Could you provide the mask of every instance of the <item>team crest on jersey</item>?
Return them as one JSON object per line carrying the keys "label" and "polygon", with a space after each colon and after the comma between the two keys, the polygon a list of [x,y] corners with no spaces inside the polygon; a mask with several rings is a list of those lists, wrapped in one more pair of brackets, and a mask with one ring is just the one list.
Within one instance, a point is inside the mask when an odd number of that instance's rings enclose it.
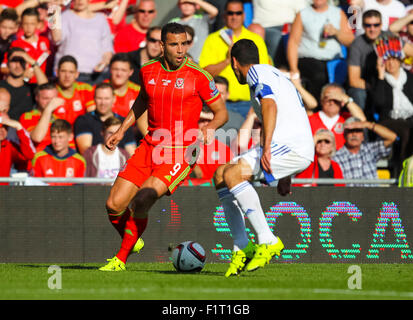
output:
{"label": "team crest on jersey", "polygon": [[339,134],[343,133],[344,131],[344,124],[342,123],[337,123],[334,128],[334,132],[338,133]]}
{"label": "team crest on jersey", "polygon": [[74,169],[70,167],[66,169],[66,175],[64,176],[69,177],[74,177]]}
{"label": "team crest on jersey", "polygon": [[75,100],[73,103],[73,109],[76,113],[77,112],[82,110],[82,105],[80,100]]}
{"label": "team crest on jersey", "polygon": [[175,86],[175,88],[182,89],[184,85],[184,79],[182,78],[177,78],[175,84],[174,88]]}

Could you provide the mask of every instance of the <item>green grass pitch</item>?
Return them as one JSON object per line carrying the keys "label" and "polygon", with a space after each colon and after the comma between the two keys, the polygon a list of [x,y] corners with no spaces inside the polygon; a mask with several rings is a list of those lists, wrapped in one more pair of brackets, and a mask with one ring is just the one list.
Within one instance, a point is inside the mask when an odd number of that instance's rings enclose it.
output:
{"label": "green grass pitch", "polygon": [[56,273],[48,273],[49,264],[13,264],[0,264],[0,300],[36,299],[45,300],[83,299],[90,300],[98,299],[171,300],[240,300],[322,299],[413,299],[413,264],[359,264],[362,276],[362,290],[348,289],[348,281],[352,274],[348,273],[349,264],[283,264],[273,263],[260,270],[250,273],[242,273],[240,276],[226,279],[223,275],[227,267],[226,263],[214,264],[207,264],[202,272],[197,274],[178,274],[170,263],[128,263],[126,272],[103,272],[96,270],[102,264],[59,264],[61,271],[61,289],[49,289],[48,283],[53,281],[48,279]]}

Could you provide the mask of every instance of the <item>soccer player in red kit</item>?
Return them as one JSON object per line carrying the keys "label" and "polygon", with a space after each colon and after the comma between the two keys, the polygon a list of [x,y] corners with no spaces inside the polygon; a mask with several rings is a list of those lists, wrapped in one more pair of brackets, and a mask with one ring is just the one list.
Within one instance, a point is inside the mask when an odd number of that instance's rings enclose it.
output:
{"label": "soccer player in red kit", "polygon": [[[112,188],[106,204],[110,221],[122,237],[122,243],[119,252],[104,266],[98,269],[104,271],[123,271],[129,254],[135,251],[134,247],[147,225],[149,210],[156,201],[165,194],[171,195],[190,172],[193,165],[186,155],[191,156],[192,147],[197,140],[207,143],[212,139],[215,130],[226,122],[228,117],[224,102],[216,88],[215,83],[211,75],[186,58],[188,44],[184,27],[176,23],[169,23],[162,28],[161,44],[163,56],[150,61],[142,67],[140,74],[142,86],[140,93],[128,115],[123,122],[119,130],[110,137],[105,146],[112,150],[119,143],[127,129],[138,121],[146,121],[146,117],[141,117],[147,110],[147,133],[133,155],[119,174]],[[198,123],[203,101],[207,104],[214,114],[213,120],[199,132]]]}

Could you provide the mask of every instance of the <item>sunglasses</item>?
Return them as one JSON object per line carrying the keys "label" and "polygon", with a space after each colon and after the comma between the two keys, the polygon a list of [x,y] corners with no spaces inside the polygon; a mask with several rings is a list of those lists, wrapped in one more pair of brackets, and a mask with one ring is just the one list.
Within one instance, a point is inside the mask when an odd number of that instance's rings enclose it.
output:
{"label": "sunglasses", "polygon": [[321,139],[317,141],[317,144],[324,142],[325,144],[329,144],[332,142],[330,140],[326,139]]}
{"label": "sunglasses", "polygon": [[148,42],[155,43],[159,43],[162,41],[160,39],[156,39],[151,37],[148,37],[147,40]]}
{"label": "sunglasses", "polygon": [[363,131],[363,129],[346,129],[344,130],[346,134],[351,133],[362,133]]}
{"label": "sunglasses", "polygon": [[371,24],[364,23],[363,26],[366,28],[370,28],[374,27],[377,28],[381,26],[381,23]]}
{"label": "sunglasses", "polygon": [[137,10],[139,13],[146,14],[144,13],[152,14],[156,11],[154,10],[148,10],[139,9]]}
{"label": "sunglasses", "polygon": [[235,15],[240,16],[245,12],[241,11],[227,11],[226,15],[227,14],[229,16]]}

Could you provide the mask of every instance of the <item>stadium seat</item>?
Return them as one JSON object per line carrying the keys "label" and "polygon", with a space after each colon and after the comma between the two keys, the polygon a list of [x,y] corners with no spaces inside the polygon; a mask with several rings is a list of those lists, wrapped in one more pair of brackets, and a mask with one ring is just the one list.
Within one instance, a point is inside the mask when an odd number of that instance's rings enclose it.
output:
{"label": "stadium seat", "polygon": [[347,48],[343,45],[341,46],[342,50],[342,58],[332,60],[328,62],[327,63],[327,68],[329,80],[329,83],[333,83],[344,84],[347,78],[347,72],[348,74],[347,65],[347,60],[346,62],[347,54]]}

